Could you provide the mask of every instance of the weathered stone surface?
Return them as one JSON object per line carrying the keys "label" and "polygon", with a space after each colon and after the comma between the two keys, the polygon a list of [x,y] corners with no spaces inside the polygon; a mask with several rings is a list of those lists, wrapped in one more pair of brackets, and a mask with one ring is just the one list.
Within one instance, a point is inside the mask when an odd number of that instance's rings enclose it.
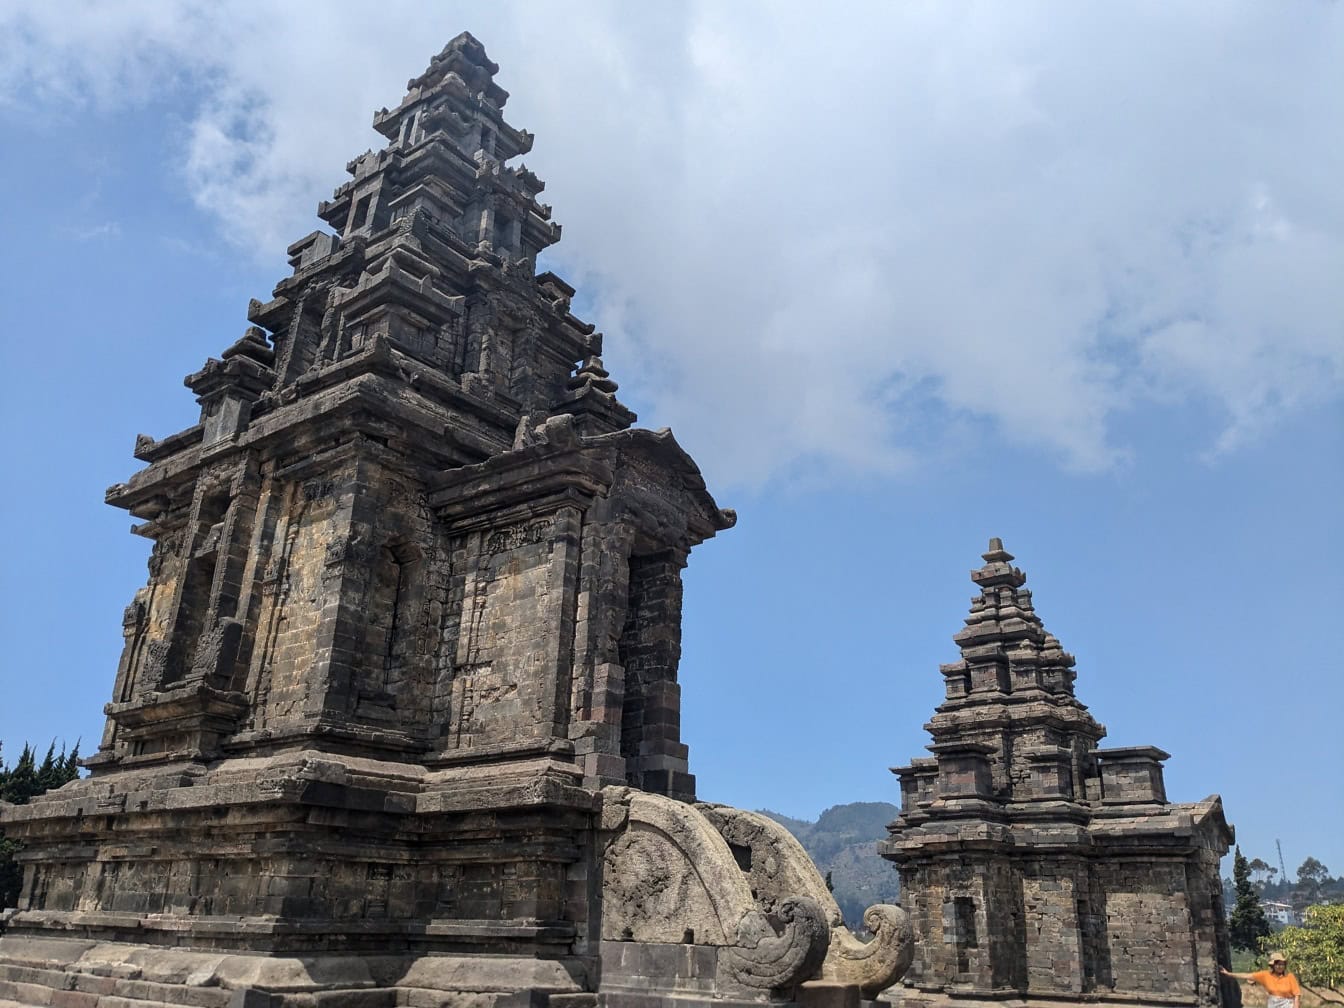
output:
{"label": "weathered stone surface", "polygon": [[626,806],[620,828],[604,849],[603,940],[722,946],[733,944],[742,918],[757,909],[752,891],[725,840],[696,809],[686,804],[627,789],[607,789],[603,802]]}
{"label": "weathered stone surface", "polygon": [[[829,911],[803,887],[789,895],[759,890],[738,846],[720,830],[733,814],[751,815],[719,806],[693,806],[662,796],[621,787],[604,790],[602,824],[611,831],[605,845],[602,920],[604,982],[625,988],[706,993],[719,997],[741,998],[746,993],[789,995],[803,982],[818,976],[830,942],[829,913],[839,916],[831,899]],[[806,880],[800,871],[786,873],[801,885]]]}
{"label": "weathered stone surface", "polygon": [[801,983],[816,976],[825,958],[830,940],[830,932],[821,908],[816,902],[802,895],[781,901],[770,915],[755,909],[743,916],[736,929],[734,943],[720,950],[720,963],[739,984],[749,988],[793,994]]}
{"label": "weathered stone surface", "polygon": [[861,1001],[859,992],[854,986],[827,980],[805,982],[802,986],[799,995],[800,1008],[860,1008]]}
{"label": "weathered stone surface", "polygon": [[893,770],[901,779],[903,808],[881,850],[901,871],[901,890],[917,936],[914,959],[898,999],[907,1006],[975,1005],[1012,998],[1046,1002],[1103,1000],[1120,1004],[1224,1004],[1216,967],[1228,954],[1218,866],[1233,837],[1216,795],[1196,804],[1168,805],[1162,780],[1163,751],[1152,747],[1098,749],[1105,730],[1074,696],[1074,660],[1042,626],[1018,568],[996,539],[971,578],[982,589],[957,640],[962,659],[942,667],[947,696],[929,724],[934,755]]}

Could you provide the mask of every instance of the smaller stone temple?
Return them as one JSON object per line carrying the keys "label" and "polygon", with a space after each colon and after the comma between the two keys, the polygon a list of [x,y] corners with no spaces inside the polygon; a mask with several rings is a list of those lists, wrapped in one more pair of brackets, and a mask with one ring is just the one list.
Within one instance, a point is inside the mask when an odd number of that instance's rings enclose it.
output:
{"label": "smaller stone temple", "polygon": [[902,810],[880,852],[900,869],[903,903],[916,931],[916,951],[898,999],[903,1006],[981,1005],[988,1003],[1194,1005],[1235,1003],[1220,981],[1217,964],[1229,955],[1218,863],[1234,839],[1217,795],[1193,804],[1168,803],[1163,781],[1164,750],[1150,746],[1098,749],[1106,730],[1074,695],[1075,662],[1038,618],[1023,574],[999,539],[992,539],[981,567],[970,575],[980,591],[956,640],[961,659],[941,667],[947,695],[928,725],[932,755],[893,769],[901,781]]}

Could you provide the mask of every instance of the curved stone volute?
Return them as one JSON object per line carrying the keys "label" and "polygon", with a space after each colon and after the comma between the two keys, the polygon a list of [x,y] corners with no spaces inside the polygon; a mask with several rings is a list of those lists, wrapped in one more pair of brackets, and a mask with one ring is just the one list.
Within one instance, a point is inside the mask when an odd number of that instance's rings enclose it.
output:
{"label": "curved stone volute", "polygon": [[829,950],[822,968],[822,979],[858,985],[864,998],[872,999],[903,976],[912,962],[914,950],[914,933],[909,917],[902,908],[888,904],[876,904],[866,909],[863,920],[865,928],[874,935],[869,942],[860,941],[846,927],[832,928]]}
{"label": "curved stone volute", "polygon": [[772,900],[769,907],[759,904],[724,835],[695,807],[663,796],[619,787],[603,788],[602,828],[607,838],[603,861],[602,937],[604,941],[661,944],[688,944],[717,947],[717,976],[731,990],[790,991],[805,980],[817,978],[831,939],[826,910],[807,892]]}
{"label": "curved stone volute", "polygon": [[698,808],[739,855],[738,861],[759,906],[770,913],[796,893],[814,901],[830,926],[829,947],[819,974],[824,979],[858,986],[865,997],[872,998],[898,980],[909,968],[913,954],[913,930],[907,914],[899,907],[882,903],[871,907],[864,913],[864,926],[875,937],[864,943],[843,925],[842,914],[816,866],[798,841],[783,826],[766,816],[726,806],[701,803]]}
{"label": "curved stone volute", "polygon": [[720,951],[720,964],[741,985],[762,990],[790,990],[803,981],[814,978],[828,953],[830,930],[820,906],[809,897],[799,896],[782,900],[768,917],[762,910],[753,910],[744,916],[737,929],[736,942]]}
{"label": "curved stone volute", "polygon": [[737,862],[744,873],[757,904],[770,913],[779,902],[792,896],[805,896],[816,902],[829,925],[834,928],[843,925],[842,913],[811,858],[792,834],[777,822],[761,814],[722,805],[699,803],[696,807],[733,848],[750,853],[744,860],[740,854]]}

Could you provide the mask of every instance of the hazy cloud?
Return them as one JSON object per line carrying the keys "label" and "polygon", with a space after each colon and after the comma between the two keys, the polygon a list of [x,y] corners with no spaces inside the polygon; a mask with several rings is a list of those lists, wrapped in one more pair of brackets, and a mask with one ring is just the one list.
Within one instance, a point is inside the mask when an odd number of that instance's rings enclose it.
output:
{"label": "hazy cloud", "polygon": [[683,5],[424,5],[392,1],[371,9],[355,4],[71,4],[0,15],[0,102],[139,104],[165,92],[185,99],[183,182],[229,240],[279,264],[286,243],[314,228],[313,206],[341,181],[344,162],[380,140],[368,127],[370,111],[399,101],[405,83],[459,29],[473,30],[500,66],[510,121],[538,135],[529,163],[545,180],[566,234],[553,259],[589,299],[615,375],[681,436],[718,480],[759,481],[800,466],[881,471],[901,467],[930,449],[929,415],[987,425],[1009,441],[1043,448],[1072,469],[1104,470],[1126,455],[1125,415],[1158,401],[1198,401],[1223,433],[1189,452],[1228,452],[1289,411],[1339,394],[1344,370],[1344,109],[1344,10],[1338,5],[867,5],[821,18],[814,5],[688,3]]}

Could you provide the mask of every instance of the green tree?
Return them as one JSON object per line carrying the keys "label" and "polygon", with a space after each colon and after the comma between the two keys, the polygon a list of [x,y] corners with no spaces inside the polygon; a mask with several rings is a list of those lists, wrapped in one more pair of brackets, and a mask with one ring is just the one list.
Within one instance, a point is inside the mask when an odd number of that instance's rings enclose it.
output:
{"label": "green tree", "polygon": [[[1249,861],[1249,870],[1259,892],[1263,895],[1267,882],[1271,880],[1273,876],[1278,870],[1272,867],[1262,859],[1257,857]],[[1262,878],[1256,876],[1263,876]]]}
{"label": "green tree", "polygon": [[1309,907],[1305,912],[1303,926],[1286,928],[1261,943],[1266,950],[1271,943],[1275,950],[1282,950],[1289,961],[1291,970],[1304,984],[1337,988],[1344,984],[1344,904]]}
{"label": "green tree", "polygon": [[1296,894],[1301,902],[1311,903],[1319,900],[1322,885],[1330,880],[1329,872],[1325,865],[1310,855],[1297,870],[1297,889]]}
{"label": "green tree", "polygon": [[31,797],[38,793],[37,771],[34,753],[30,745],[25,745],[17,763],[9,769],[0,764],[0,800],[18,804],[26,803]]}
{"label": "green tree", "polygon": [[1230,920],[1230,941],[1234,947],[1249,950],[1258,949],[1260,939],[1270,934],[1270,928],[1254,885],[1251,881],[1249,863],[1237,846],[1234,853],[1233,874],[1235,901]]}
{"label": "green tree", "polygon": [[[50,789],[58,787],[78,777],[78,743],[68,754],[64,748],[57,754],[54,740],[40,765],[30,744],[25,746],[14,767],[7,767],[0,760],[0,801],[21,805]],[[15,858],[22,845],[0,832],[0,909],[16,905],[22,882],[22,871]]]}

